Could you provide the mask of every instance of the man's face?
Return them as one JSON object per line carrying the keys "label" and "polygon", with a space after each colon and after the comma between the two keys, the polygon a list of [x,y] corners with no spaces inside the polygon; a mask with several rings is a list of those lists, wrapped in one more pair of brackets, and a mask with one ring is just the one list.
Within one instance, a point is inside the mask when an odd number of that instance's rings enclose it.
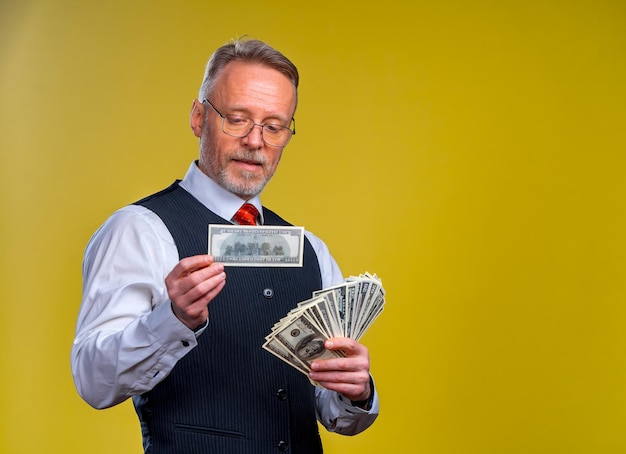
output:
{"label": "man's face", "polygon": [[[199,166],[201,170],[221,186],[245,200],[259,194],[273,175],[281,158],[283,147],[270,146],[263,141],[261,128],[256,125],[246,137],[240,138],[230,136],[222,132],[222,119],[208,104],[195,101],[191,115],[191,125],[194,132],[200,139],[200,153]],[[222,70],[208,99],[222,115],[235,114],[251,118],[256,124],[275,123],[289,127],[295,110],[296,100],[294,87],[287,77],[275,70],[262,65],[239,62],[232,62]]]}

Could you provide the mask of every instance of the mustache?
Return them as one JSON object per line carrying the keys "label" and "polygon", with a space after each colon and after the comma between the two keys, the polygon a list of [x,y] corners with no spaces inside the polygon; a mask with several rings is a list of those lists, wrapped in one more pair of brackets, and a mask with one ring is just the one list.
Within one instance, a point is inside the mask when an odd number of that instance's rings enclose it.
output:
{"label": "mustache", "polygon": [[267,164],[267,160],[265,156],[261,154],[255,152],[251,152],[248,150],[237,150],[230,155],[230,159],[233,160],[245,161],[257,164],[259,165],[263,165]]}

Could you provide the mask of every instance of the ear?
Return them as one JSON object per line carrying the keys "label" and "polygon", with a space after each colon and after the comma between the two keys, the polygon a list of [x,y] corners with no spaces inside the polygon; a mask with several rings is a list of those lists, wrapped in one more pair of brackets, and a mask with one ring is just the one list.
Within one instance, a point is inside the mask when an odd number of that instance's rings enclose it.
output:
{"label": "ear", "polygon": [[193,132],[196,137],[201,137],[202,130],[204,122],[205,110],[204,105],[199,101],[196,98],[193,102],[190,114],[190,125]]}

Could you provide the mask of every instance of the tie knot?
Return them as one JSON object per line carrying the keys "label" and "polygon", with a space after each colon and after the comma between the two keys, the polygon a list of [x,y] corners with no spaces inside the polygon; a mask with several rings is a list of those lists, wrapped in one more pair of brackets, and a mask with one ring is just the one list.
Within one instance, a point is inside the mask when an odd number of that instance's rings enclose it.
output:
{"label": "tie knot", "polygon": [[245,204],[240,207],[233,217],[233,219],[237,224],[242,225],[256,225],[256,221],[259,213],[255,206],[246,202]]}

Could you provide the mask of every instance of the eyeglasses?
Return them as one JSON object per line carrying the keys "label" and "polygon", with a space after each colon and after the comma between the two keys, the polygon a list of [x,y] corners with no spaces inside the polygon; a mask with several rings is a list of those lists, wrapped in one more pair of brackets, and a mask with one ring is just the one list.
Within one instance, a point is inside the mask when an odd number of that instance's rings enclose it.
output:
{"label": "eyeglasses", "polygon": [[243,116],[231,114],[225,115],[219,112],[207,98],[204,98],[202,102],[210,105],[213,109],[222,119],[222,131],[229,136],[241,138],[245,137],[252,131],[255,126],[261,127],[263,141],[270,146],[279,147],[285,147],[295,132],[295,118],[292,118],[293,130],[288,127],[272,123],[264,124],[257,124],[250,118]]}

